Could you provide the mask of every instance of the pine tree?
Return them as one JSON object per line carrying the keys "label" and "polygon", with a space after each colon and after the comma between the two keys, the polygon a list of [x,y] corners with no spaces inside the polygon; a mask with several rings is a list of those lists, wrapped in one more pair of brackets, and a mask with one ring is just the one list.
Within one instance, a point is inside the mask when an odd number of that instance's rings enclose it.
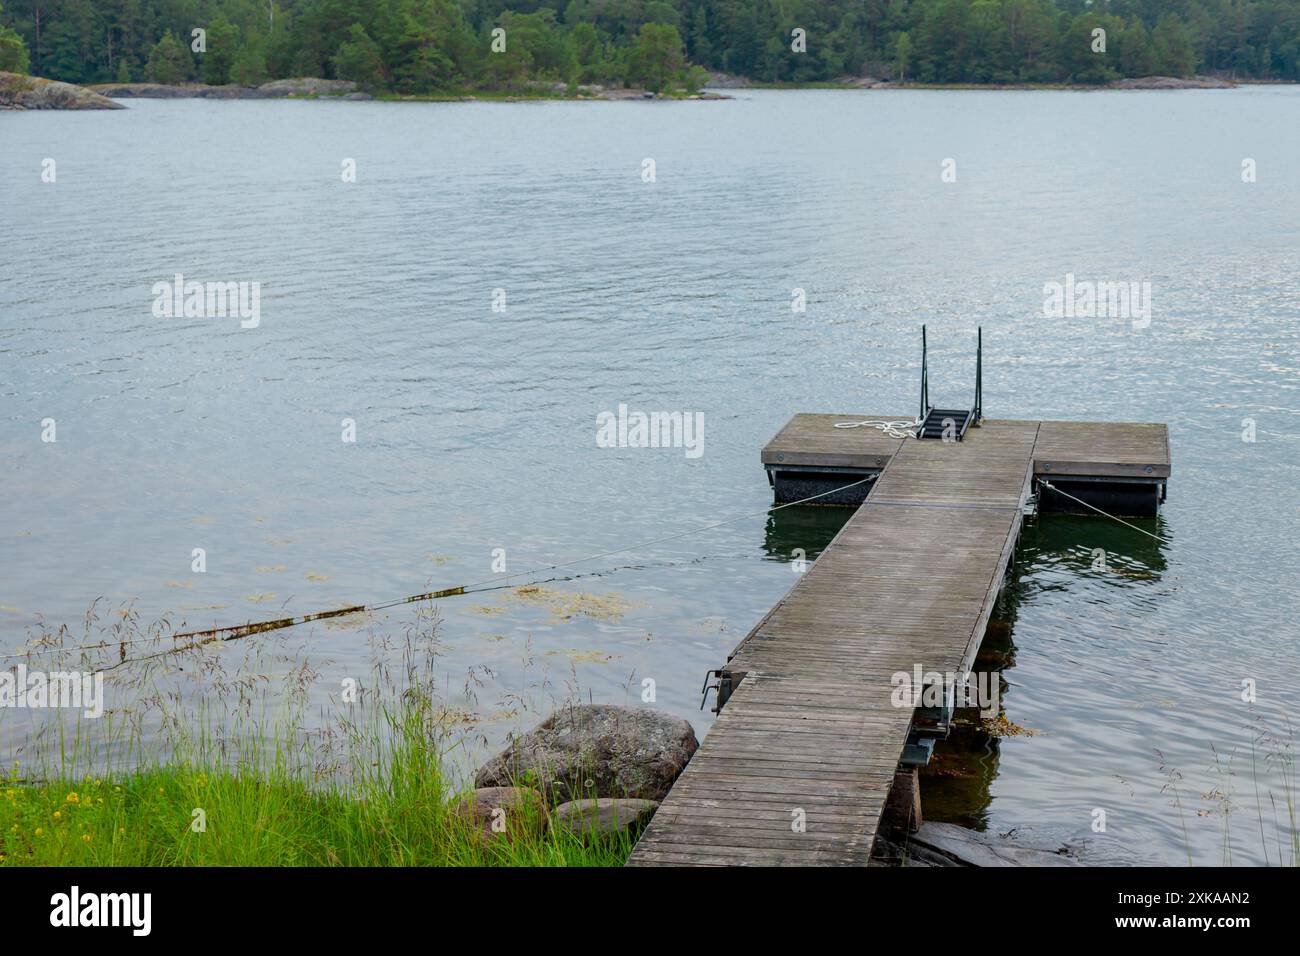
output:
{"label": "pine tree", "polygon": [[163,84],[178,84],[187,80],[193,65],[189,53],[173,33],[169,32],[163,35],[150,54],[146,71],[151,82]]}
{"label": "pine tree", "polygon": [[334,57],[334,73],[337,78],[356,82],[360,88],[372,90],[384,87],[383,66],[378,47],[360,24],[354,24],[348,29],[347,38],[339,47]]}
{"label": "pine tree", "polygon": [[14,30],[3,24],[4,14],[3,5],[0,3],[0,71],[19,73],[27,73],[30,63],[26,45],[20,35]]}

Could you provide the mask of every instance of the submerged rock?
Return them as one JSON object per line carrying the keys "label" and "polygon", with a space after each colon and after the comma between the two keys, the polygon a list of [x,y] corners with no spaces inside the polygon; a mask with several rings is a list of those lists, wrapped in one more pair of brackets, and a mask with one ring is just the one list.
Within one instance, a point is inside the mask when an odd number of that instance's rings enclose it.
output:
{"label": "submerged rock", "polygon": [[1068,867],[1085,865],[1077,858],[1078,848],[1070,844],[1051,844],[1033,841],[1014,830],[1001,834],[981,832],[946,823],[924,823],[908,840],[906,848],[907,866],[966,866],[999,867],[1026,866]]}
{"label": "submerged rock", "polygon": [[125,107],[92,90],[72,84],[21,74],[0,72],[0,109],[17,110],[56,110],[124,109]]}
{"label": "submerged rock", "polygon": [[540,787],[553,803],[586,798],[607,797],[662,800],[699,744],[689,722],[659,711],[603,705],[577,705],[560,709],[483,766],[475,777],[477,787],[522,785]]}
{"label": "submerged rock", "polygon": [[572,801],[559,805],[554,812],[555,825],[564,827],[579,834],[598,838],[615,837],[625,834],[634,839],[649,821],[659,806],[657,800],[598,798]]}

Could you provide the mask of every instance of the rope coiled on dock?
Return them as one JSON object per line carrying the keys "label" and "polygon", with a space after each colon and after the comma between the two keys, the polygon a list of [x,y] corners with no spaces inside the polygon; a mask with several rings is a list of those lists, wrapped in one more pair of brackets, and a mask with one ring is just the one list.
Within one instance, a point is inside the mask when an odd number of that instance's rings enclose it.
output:
{"label": "rope coiled on dock", "polygon": [[836,422],[834,428],[847,428],[870,427],[880,430],[888,437],[899,439],[916,437],[916,430],[922,423],[921,419],[912,420],[868,420]]}

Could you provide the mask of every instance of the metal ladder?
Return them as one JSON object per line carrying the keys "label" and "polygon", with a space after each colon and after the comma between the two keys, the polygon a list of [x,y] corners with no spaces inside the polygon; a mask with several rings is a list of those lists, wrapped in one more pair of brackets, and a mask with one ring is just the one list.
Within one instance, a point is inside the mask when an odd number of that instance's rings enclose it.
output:
{"label": "metal ladder", "polygon": [[922,338],[921,410],[918,419],[921,423],[915,436],[920,439],[962,440],[969,427],[978,427],[982,419],[982,326],[977,330],[977,349],[975,395],[973,408],[965,409],[938,408],[930,404],[928,385],[928,354],[926,326],[922,325]]}

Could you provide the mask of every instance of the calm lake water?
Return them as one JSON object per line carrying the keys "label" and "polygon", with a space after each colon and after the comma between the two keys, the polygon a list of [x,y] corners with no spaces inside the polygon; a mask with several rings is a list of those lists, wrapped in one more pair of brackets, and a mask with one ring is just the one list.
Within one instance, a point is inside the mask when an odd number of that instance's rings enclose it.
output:
{"label": "calm lake water", "polygon": [[[479,715],[490,747],[566,695],[639,704],[643,678],[655,680],[657,703],[707,732],[712,715],[699,711],[701,681],[793,582],[792,549],[818,553],[848,512],[802,508],[763,516],[771,496],[757,454],[794,411],[911,416],[918,396],[920,323],[930,326],[932,396],[940,403],[969,400],[977,324],[985,329],[985,410],[989,417],[1167,421],[1175,469],[1162,519],[1138,522],[1168,544],[1104,520],[1047,515],[1031,523],[989,643],[1002,651],[1006,718],[1032,733],[995,739],[972,732],[953,740],[922,787],[930,817],[1085,841],[1094,862],[1263,863],[1290,854],[1294,706],[1300,681],[1296,560],[1300,516],[1300,88],[1254,87],[1228,92],[743,92],[725,103],[391,103],[138,101],[122,112],[0,114],[0,475],[0,652],[12,652],[46,625],[78,624],[92,601],[200,628],[368,602],[493,578],[494,548],[519,572],[753,512],[726,527],[574,568],[613,573],[548,584],[539,599],[498,592],[441,603],[447,700]],[[242,329],[238,318],[155,318],[153,287],[180,272],[188,279],[260,282],[260,325]],[[1152,283],[1150,326],[1118,318],[1043,318],[1043,285],[1066,277]],[[704,413],[703,451],[597,447],[596,416],[619,407]],[[362,622],[286,632],[334,688],[367,657],[369,635],[398,635],[417,619],[409,605]],[[0,711],[11,745],[31,716]],[[1107,549],[1111,571],[1092,571],[1093,549]],[[191,572],[193,548],[206,549],[206,574]],[[794,288],[806,290],[807,312],[791,311]],[[43,419],[55,419],[57,442],[42,442]],[[56,161],[57,182],[41,182],[44,159]],[[1092,833],[1095,808],[1106,810],[1106,833]]]}

